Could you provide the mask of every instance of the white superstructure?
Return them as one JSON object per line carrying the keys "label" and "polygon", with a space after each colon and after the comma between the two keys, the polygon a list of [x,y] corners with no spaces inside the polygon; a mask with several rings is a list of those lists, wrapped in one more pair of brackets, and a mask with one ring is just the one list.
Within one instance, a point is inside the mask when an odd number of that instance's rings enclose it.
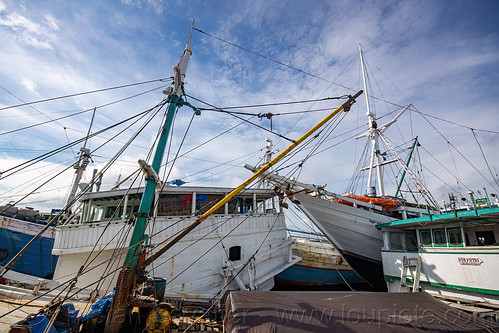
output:
{"label": "white superstructure", "polygon": [[[263,210],[263,203],[272,197],[272,190],[249,189],[226,205],[158,259],[150,266],[149,276],[166,279],[166,294],[192,299],[212,299],[227,285],[226,289],[259,290],[270,290],[274,284],[274,276],[301,259],[291,254],[292,239],[288,238],[283,214],[275,209]],[[82,199],[87,213],[82,223],[63,225],[57,228],[53,253],[59,257],[54,279],[61,283],[75,276],[79,268],[90,258],[97,258],[84,269],[88,272],[78,277],[77,288],[96,289],[102,292],[113,288],[116,282],[117,273],[123,264],[127,249],[125,244],[129,244],[131,226],[129,219],[137,209],[142,189],[106,191],[86,194]],[[232,190],[228,188],[178,187],[168,186],[157,197],[154,212],[146,231],[151,241],[145,250],[151,250],[192,223],[196,219],[196,215],[210,207],[218,198]],[[100,283],[94,283],[101,278]]]}

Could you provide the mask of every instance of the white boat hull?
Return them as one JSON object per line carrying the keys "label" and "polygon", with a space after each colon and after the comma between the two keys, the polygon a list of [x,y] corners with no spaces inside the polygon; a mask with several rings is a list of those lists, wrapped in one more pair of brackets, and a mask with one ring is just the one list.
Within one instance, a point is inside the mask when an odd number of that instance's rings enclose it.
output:
{"label": "white boat hull", "polygon": [[[367,210],[342,204],[305,194],[298,193],[293,196],[299,202],[298,206],[324,234],[328,239],[340,252],[354,270],[371,284],[375,289],[387,289],[383,280],[381,250],[383,247],[383,239],[382,232],[376,229],[375,225],[379,223],[387,223],[396,219]],[[400,245],[400,241],[396,238],[393,245],[395,248]]]}
{"label": "white boat hull", "polygon": [[[241,214],[237,215],[217,215],[210,218],[164,254],[149,267],[149,276],[166,279],[166,295],[191,299],[212,299],[228,284],[226,289],[269,290],[274,286],[274,276],[301,259],[292,255],[291,250],[292,240],[288,239],[283,214],[258,214],[252,215]],[[128,229],[131,225],[121,222],[112,222],[106,229],[106,223],[92,223],[75,226],[63,226],[58,228],[53,253],[59,257],[53,279],[61,283],[75,276],[77,271],[85,263],[96,243],[92,258],[97,255],[97,259],[90,265],[93,269],[79,277],[76,285],[78,288],[97,289],[104,293],[115,286],[118,271],[123,264],[126,251],[117,245],[130,243]],[[151,236],[151,242],[153,246],[160,244],[194,221],[194,217],[186,219],[171,217],[167,218],[157,218],[146,232]],[[235,246],[241,246],[240,260],[228,261],[229,249]],[[109,275],[96,285],[96,278]]]}
{"label": "white boat hull", "polygon": [[[396,251],[382,251],[384,272],[384,276],[388,286],[388,291],[395,292],[409,292],[411,287],[402,286],[401,279],[403,257],[412,258],[421,257],[420,286],[423,291],[434,294],[457,297],[483,302],[499,304],[499,282],[498,278],[499,256],[499,246],[470,246],[458,248],[427,248],[423,251],[418,252]],[[416,268],[410,268],[406,275],[414,276]],[[414,279],[408,278],[411,283]]]}

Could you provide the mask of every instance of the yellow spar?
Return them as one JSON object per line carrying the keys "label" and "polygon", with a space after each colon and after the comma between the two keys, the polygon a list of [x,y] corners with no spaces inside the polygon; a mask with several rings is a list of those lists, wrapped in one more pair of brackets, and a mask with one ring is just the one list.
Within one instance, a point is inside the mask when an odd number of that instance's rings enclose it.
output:
{"label": "yellow spar", "polygon": [[353,96],[349,96],[348,100],[302,136],[279,154],[273,159],[262,167],[248,179],[203,214],[194,222],[186,228],[146,260],[143,262],[142,267],[145,267],[151,263],[172,246],[181,239],[202,222],[237,195],[240,192],[249,185],[266,171],[274,165],[297,146],[309,137],[316,131],[340,112],[344,110],[345,112],[349,111],[352,104],[355,103],[355,99],[363,93],[362,89]]}

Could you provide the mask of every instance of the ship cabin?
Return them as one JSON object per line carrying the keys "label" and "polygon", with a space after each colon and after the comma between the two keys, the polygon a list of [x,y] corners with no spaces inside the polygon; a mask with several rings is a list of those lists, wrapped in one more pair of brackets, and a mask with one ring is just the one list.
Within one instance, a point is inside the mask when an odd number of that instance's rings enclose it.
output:
{"label": "ship cabin", "polygon": [[18,220],[36,223],[42,224],[46,224],[47,221],[60,210],[53,209],[51,213],[41,213],[37,210],[31,207],[26,207],[22,208],[16,207],[13,202],[9,202],[8,204],[0,206],[0,215],[1,217],[17,219]]}
{"label": "ship cabin", "polygon": [[[388,223],[377,225],[377,228],[383,232],[384,246],[383,250],[388,251],[394,250],[409,251],[423,251],[431,249],[456,248],[491,246],[499,246],[499,207],[494,207],[465,210],[435,215],[396,221]],[[401,241],[401,248],[392,248],[394,244],[389,241],[394,237],[400,237]]]}
{"label": "ship cabin", "polygon": [[[423,291],[462,302],[481,302],[487,305],[499,306],[499,281],[497,277],[497,268],[499,264],[499,206],[495,204],[485,208],[472,207],[468,210],[462,210],[406,220],[402,220],[381,224],[377,226],[383,233],[384,246],[381,251],[384,277],[389,292],[408,292]],[[391,247],[390,241],[391,237],[400,237],[402,248]]]}
{"label": "ship cabin", "polygon": [[[194,216],[204,213],[231,192],[234,188],[211,187],[165,186],[161,192],[157,191],[154,203],[150,213],[150,217],[171,217]],[[81,221],[87,223],[110,221],[127,221],[133,218],[138,211],[144,187],[129,189],[121,189],[86,193],[79,199],[82,204]],[[215,212],[215,215],[224,215],[243,214],[252,212],[257,213],[277,213],[274,190],[270,189],[254,189],[250,188],[243,191]]]}

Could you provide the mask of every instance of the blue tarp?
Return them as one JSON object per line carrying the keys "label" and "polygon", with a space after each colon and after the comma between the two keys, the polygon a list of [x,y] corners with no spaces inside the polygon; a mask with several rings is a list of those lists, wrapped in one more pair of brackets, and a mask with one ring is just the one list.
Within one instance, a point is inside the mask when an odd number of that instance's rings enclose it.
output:
{"label": "blue tarp", "polygon": [[[72,327],[76,320],[82,322],[98,316],[105,312],[108,308],[112,302],[114,295],[114,290],[102,298],[99,298],[91,307],[91,311],[85,315],[78,317],[79,310],[75,309],[74,304],[68,303],[61,306],[67,309],[69,319],[69,323],[58,323],[67,327],[70,322],[70,327],[66,328],[56,327],[58,324],[57,320],[47,333],[63,333],[72,332]],[[50,320],[44,315],[38,315],[32,319],[22,324],[30,327],[32,333],[43,333],[45,330]]]}
{"label": "blue tarp", "polygon": [[[46,316],[42,315],[38,315],[31,320],[27,322],[27,325],[31,328],[31,332],[34,333],[43,333],[45,330],[49,322],[49,320]],[[57,331],[54,327],[50,327],[52,328],[47,332],[50,333],[57,333]]]}
{"label": "blue tarp", "polygon": [[111,304],[113,300],[115,291],[112,291],[102,298],[99,298],[91,307],[91,311],[85,315],[77,318],[81,322],[82,322],[98,316],[102,314]]}
{"label": "blue tarp", "polygon": [[168,182],[168,184],[179,186],[180,186],[186,183],[186,182],[180,179],[178,179]]}
{"label": "blue tarp", "polygon": [[[77,317],[79,310],[75,309],[73,304],[69,303],[61,306],[67,309],[69,319],[69,323],[63,323],[56,321],[52,327],[48,331],[48,333],[61,333],[72,332],[72,325]],[[44,333],[49,323],[50,319],[43,315],[38,315],[22,325],[30,326],[32,333]],[[66,326],[68,326],[64,324],[68,324],[71,323],[70,327],[61,328],[63,327],[57,327],[57,323]]]}
{"label": "blue tarp", "polygon": [[208,195],[206,194],[197,194],[196,197],[196,208],[199,209],[200,207],[200,203],[203,202],[207,202],[208,198]]}

